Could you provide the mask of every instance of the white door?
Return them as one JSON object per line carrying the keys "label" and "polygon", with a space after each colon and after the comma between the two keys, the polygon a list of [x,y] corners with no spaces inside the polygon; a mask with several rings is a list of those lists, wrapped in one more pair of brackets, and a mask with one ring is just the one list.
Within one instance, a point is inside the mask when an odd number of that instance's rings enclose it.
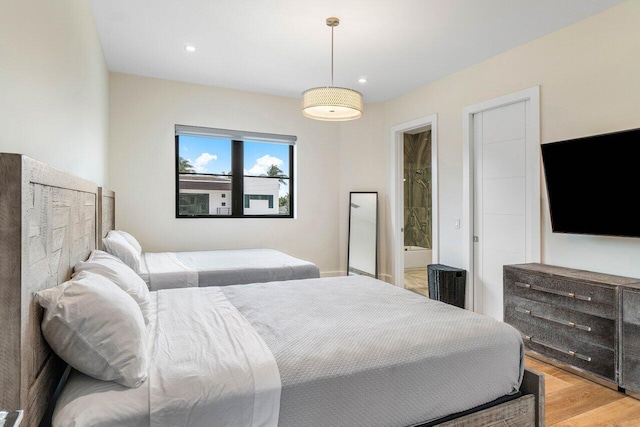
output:
{"label": "white door", "polygon": [[528,199],[533,194],[528,194],[527,168],[539,168],[539,160],[527,157],[539,156],[538,151],[528,150],[527,143],[527,108],[531,108],[529,99],[473,114],[473,244],[473,274],[476,311],[503,321],[503,265],[527,262],[528,223],[532,221],[540,221],[539,212],[537,218],[529,218]]}

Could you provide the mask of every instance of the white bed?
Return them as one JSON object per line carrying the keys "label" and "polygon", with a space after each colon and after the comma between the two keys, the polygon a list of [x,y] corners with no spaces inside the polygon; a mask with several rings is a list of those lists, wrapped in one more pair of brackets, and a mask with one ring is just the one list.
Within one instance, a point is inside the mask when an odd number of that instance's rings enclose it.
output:
{"label": "white bed", "polygon": [[174,289],[152,292],[154,315],[149,325],[151,361],[148,380],[139,388],[131,389],[73,372],[58,401],[53,419],[54,427],[83,426],[335,426],[407,426],[416,425],[474,408],[519,391],[523,373],[523,348],[519,333],[508,325],[440,302],[434,301],[368,277],[343,277],[207,288]]}
{"label": "white bed", "polygon": [[189,287],[222,286],[253,283],[314,278],[320,277],[319,270],[315,264],[289,255],[277,250],[264,248],[254,249],[222,250],[211,251],[142,253],[138,274],[145,280],[151,290]]}
{"label": "white bed", "polygon": [[[316,278],[320,277],[319,268],[313,263],[271,248],[263,248],[224,250],[169,252],[143,252],[135,237],[129,235],[134,241],[139,258],[135,270],[145,281],[151,290],[188,287],[222,286],[262,282]],[[115,192],[99,187],[98,226],[98,236],[100,236],[100,249],[105,249],[103,241],[115,227]]]}

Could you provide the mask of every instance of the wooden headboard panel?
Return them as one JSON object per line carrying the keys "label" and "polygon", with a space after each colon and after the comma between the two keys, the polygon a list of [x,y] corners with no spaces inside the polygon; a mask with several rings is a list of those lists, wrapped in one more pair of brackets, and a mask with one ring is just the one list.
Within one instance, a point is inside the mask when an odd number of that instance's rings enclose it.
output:
{"label": "wooden headboard panel", "polygon": [[42,310],[35,301],[34,292],[53,287],[69,279],[74,265],[79,261],[86,260],[92,249],[96,248],[98,187],[94,184],[21,155],[0,153],[0,323],[2,329],[0,343],[0,408],[7,410],[24,409],[25,415],[22,426],[37,427],[67,365],[53,353],[42,336],[40,328]]}
{"label": "wooden headboard panel", "polygon": [[98,192],[98,248],[104,250],[102,243],[102,239],[106,236],[109,231],[115,229],[115,192],[99,187]]}

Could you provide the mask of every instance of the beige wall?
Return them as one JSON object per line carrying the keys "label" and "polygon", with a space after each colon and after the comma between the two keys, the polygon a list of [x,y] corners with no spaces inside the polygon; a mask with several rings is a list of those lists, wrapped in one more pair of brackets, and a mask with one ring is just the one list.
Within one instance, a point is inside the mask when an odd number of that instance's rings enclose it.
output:
{"label": "beige wall", "polygon": [[[455,220],[462,217],[462,109],[467,106],[536,85],[541,85],[541,138],[547,142],[640,126],[637,103],[640,98],[640,54],[640,0],[633,0],[382,104],[367,104],[363,119],[339,124],[312,121],[301,117],[298,100],[146,78],[112,74],[110,81],[110,186],[118,192],[118,226],[139,236],[148,251],[270,246],[317,263],[324,273],[346,272],[349,191],[379,191],[380,203],[380,272],[388,280],[392,267],[390,194],[392,154],[390,134],[392,126],[433,114],[438,114],[440,234],[440,262],[456,266],[463,265],[461,230],[454,227]],[[173,127],[175,123],[254,131],[298,135],[298,218],[294,220],[178,220],[174,219]],[[640,239],[552,234],[550,228],[548,210],[543,186],[542,221],[543,262],[553,264],[640,277]],[[155,212],[153,216],[139,214],[140,210]]]}
{"label": "beige wall", "polygon": [[[433,114],[438,114],[440,221],[440,263],[458,266],[463,265],[461,230],[453,228],[455,220],[462,217],[462,109],[467,106],[537,85],[541,86],[541,137],[542,143],[612,131],[640,127],[640,0],[633,0],[389,101],[383,107],[367,105],[363,120],[341,123],[341,192],[352,188],[380,191],[383,202],[388,197],[391,183],[390,175],[391,153],[390,128],[395,125]],[[542,199],[542,259],[545,263],[636,277],[640,277],[640,239],[553,234],[551,230],[545,192],[543,186]],[[391,243],[389,207],[383,204],[384,222],[381,252],[387,255],[382,267],[384,273],[391,273],[389,248]],[[635,198],[637,183],[629,183],[630,200]],[[346,235],[346,216],[340,215],[340,230]],[[344,210],[344,194],[341,194],[341,211]],[[381,176],[380,169],[386,169],[385,180]],[[350,176],[355,164],[358,172]]]}
{"label": "beige wall", "polygon": [[[338,124],[309,120],[300,114],[300,100],[120,74],[110,74],[110,146],[109,159],[111,188],[117,192],[116,225],[139,238],[145,252],[270,247],[316,263],[323,274],[332,274],[339,269],[338,220],[338,189],[339,163]],[[174,124],[292,135],[299,137],[296,147],[297,172],[295,184],[297,188],[297,210],[295,219],[175,219],[175,151]]]}
{"label": "beige wall", "polygon": [[[389,256],[386,251],[389,243],[384,241],[386,237],[385,231],[390,225],[390,205],[387,195],[387,186],[390,181],[391,166],[384,124],[385,120],[383,104],[367,104],[365,108],[365,113],[362,118],[354,122],[344,122],[340,128],[340,178],[339,195],[340,251],[340,271],[346,273],[349,209],[349,192],[354,191],[378,191],[378,219],[379,241],[378,272],[383,275],[390,270]],[[386,275],[383,279],[390,280]],[[358,125],[344,125],[353,123]]]}
{"label": "beige wall", "polygon": [[108,109],[108,73],[90,6],[89,1],[4,0],[0,8],[0,130],[0,151],[24,154],[102,185],[107,183]]}

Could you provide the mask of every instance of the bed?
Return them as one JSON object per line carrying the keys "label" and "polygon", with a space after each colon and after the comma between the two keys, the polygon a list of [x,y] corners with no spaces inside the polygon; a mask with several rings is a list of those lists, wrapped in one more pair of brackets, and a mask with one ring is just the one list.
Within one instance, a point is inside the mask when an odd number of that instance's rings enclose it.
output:
{"label": "bed", "polygon": [[[139,389],[128,389],[74,372],[58,400],[53,425],[61,427],[80,425],[93,426],[180,425],[183,420],[206,419],[206,414],[216,414],[214,425],[227,425],[235,419],[250,420],[237,425],[258,425],[253,405],[241,401],[254,398],[237,383],[237,373],[248,371],[252,363],[267,372],[270,368],[266,361],[274,357],[273,371],[257,375],[252,388],[269,391],[254,396],[269,403],[275,399],[275,423],[263,425],[294,426],[409,426],[473,408],[519,392],[523,371],[523,347],[519,333],[508,325],[477,314],[426,298],[363,275],[223,287],[162,290],[155,293],[149,345],[153,360],[148,381]],[[236,315],[247,320],[246,329],[255,331],[267,347],[267,356],[258,356],[258,361],[218,371],[214,363],[199,360],[189,354],[215,354],[228,347],[233,360],[249,360],[261,352],[250,341],[238,338],[246,332],[237,330],[240,323]],[[237,405],[233,405],[223,392],[211,394],[206,384],[214,381],[219,389],[236,396]],[[192,366],[188,371],[174,364],[175,359]],[[225,410],[225,406],[247,406],[239,411]],[[188,333],[176,325],[190,324]],[[106,394],[113,396],[108,406],[104,404]],[[202,337],[209,337],[210,348],[202,342]],[[180,339],[180,348],[173,349],[175,341]]]}
{"label": "bed", "polygon": [[[253,425],[252,421],[264,420],[263,425],[407,425],[478,426],[505,423],[509,425],[543,425],[543,376],[522,366],[522,341],[509,325],[422,297],[377,280],[360,276],[296,280],[215,287],[168,289],[153,292],[148,344],[153,356],[148,380],[138,388],[127,388],[91,378],[72,369],[67,382],[62,381],[69,369],[46,343],[39,328],[43,313],[34,300],[34,292],[53,288],[69,279],[74,264],[87,258],[99,243],[99,199],[96,186],[20,155],[0,154],[0,179],[4,187],[0,195],[0,249],[7,262],[0,267],[0,320],[5,328],[0,346],[0,407],[6,410],[25,409],[24,426],[65,425],[67,417],[77,418],[77,425],[197,425],[198,416],[207,419],[215,411],[215,421],[228,425]],[[86,418],[98,413],[103,424],[87,422]],[[56,402],[56,388],[63,390]],[[53,418],[47,408],[55,409]]]}
{"label": "bed", "polygon": [[[145,281],[151,290],[174,288],[216,286],[314,278],[320,277],[319,269],[314,263],[291,256],[283,252],[269,248],[254,248],[248,249],[200,251],[166,252],[140,252],[137,272]],[[101,209],[99,213],[100,223],[101,248],[105,249],[102,242],[115,228],[115,192],[100,188]]]}

